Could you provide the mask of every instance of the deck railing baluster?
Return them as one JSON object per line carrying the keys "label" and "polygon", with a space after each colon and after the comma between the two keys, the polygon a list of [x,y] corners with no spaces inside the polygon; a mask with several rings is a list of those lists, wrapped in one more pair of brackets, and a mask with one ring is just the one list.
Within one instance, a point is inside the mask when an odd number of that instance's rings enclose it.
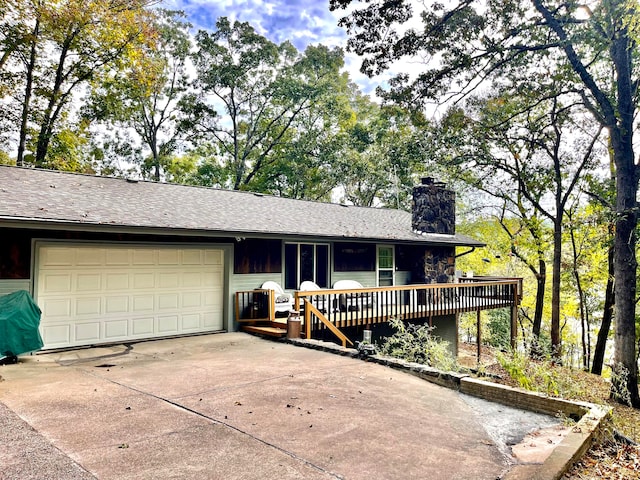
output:
{"label": "deck railing baluster", "polygon": [[[330,323],[338,329],[349,328],[360,332],[361,328],[386,322],[393,317],[409,320],[422,318],[427,319],[440,315],[446,315],[488,309],[509,307],[519,302],[520,283],[518,279],[494,280],[486,281],[479,277],[459,279],[457,283],[445,284],[429,284],[371,288],[353,291],[332,291],[328,289],[320,293],[297,293],[299,304],[303,305],[305,299]],[[249,320],[242,317],[256,316],[260,307],[268,298],[262,290],[236,292],[235,297],[236,317],[240,322]],[[313,313],[309,320],[311,338],[331,338],[335,335],[329,332],[327,325]]]}

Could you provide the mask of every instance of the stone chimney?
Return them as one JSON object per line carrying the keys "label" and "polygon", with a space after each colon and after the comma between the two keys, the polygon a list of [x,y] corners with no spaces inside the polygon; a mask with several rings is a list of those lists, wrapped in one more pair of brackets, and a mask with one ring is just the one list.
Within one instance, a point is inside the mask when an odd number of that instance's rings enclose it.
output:
{"label": "stone chimney", "polygon": [[413,191],[412,212],[412,230],[418,234],[429,233],[448,234],[452,235],[455,234],[455,193],[445,188],[446,184],[442,182],[437,182],[431,177],[425,177],[421,179],[421,184],[414,187]]}

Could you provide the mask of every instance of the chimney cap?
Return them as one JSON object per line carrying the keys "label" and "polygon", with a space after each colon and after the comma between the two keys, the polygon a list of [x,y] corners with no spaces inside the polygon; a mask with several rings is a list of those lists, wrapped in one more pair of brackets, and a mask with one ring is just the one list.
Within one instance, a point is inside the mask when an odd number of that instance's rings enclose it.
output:
{"label": "chimney cap", "polygon": [[432,185],[443,188],[446,187],[446,183],[437,181],[432,177],[422,177],[421,180],[421,184],[424,185]]}

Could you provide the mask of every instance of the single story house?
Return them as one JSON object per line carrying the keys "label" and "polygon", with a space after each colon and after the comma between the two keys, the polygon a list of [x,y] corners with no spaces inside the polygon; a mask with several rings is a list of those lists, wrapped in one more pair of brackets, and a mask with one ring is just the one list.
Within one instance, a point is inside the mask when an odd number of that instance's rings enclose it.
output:
{"label": "single story house", "polygon": [[234,314],[234,292],[257,289],[266,281],[276,281],[288,292],[298,289],[301,281],[309,280],[326,289],[341,279],[355,280],[368,287],[446,282],[453,278],[457,247],[479,247],[482,243],[455,232],[455,195],[442,184],[427,178],[414,189],[414,213],[390,209],[368,208],[290,199],[254,193],[86,175],[0,165],[0,295],[23,289],[30,292],[43,312],[40,329],[46,349],[62,348],[239,329]]}

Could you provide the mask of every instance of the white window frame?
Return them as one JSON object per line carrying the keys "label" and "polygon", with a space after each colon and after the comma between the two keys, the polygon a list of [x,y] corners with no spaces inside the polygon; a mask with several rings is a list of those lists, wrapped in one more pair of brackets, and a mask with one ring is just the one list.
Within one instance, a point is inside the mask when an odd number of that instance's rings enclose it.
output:
{"label": "white window frame", "polygon": [[[376,246],[376,285],[380,287],[380,271],[391,271],[391,279],[392,283],[391,287],[395,285],[395,249],[394,245],[382,244]],[[388,267],[380,268],[380,255],[381,249],[391,249],[392,262],[392,266]]]}

